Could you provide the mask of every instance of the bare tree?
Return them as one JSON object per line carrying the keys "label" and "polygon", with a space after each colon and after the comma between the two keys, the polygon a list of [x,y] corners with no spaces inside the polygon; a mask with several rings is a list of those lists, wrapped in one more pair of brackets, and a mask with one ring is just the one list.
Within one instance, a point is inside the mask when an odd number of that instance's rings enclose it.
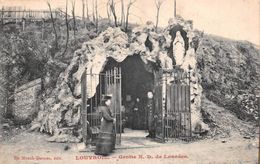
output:
{"label": "bare tree", "polygon": [[84,27],[85,25],[85,0],[82,0],[82,20],[84,23]]}
{"label": "bare tree", "polygon": [[94,23],[96,18],[95,17],[95,0],[92,0],[92,20]]}
{"label": "bare tree", "polygon": [[75,40],[76,30],[77,29],[76,24],[75,11],[75,0],[73,0],[72,3],[72,12],[73,22],[73,26],[74,38]]}
{"label": "bare tree", "polygon": [[45,34],[44,36],[45,30],[45,19],[44,18],[40,19],[42,20],[42,39],[44,39],[44,38]]}
{"label": "bare tree", "polygon": [[156,18],[156,23],[155,30],[157,31],[159,19],[159,15],[161,6],[164,1],[165,0],[155,0],[156,7],[157,11]]}
{"label": "bare tree", "polygon": [[107,15],[109,22],[110,25],[111,23],[111,17],[110,19],[111,14],[110,5],[110,1],[108,0],[107,5]]}
{"label": "bare tree", "polygon": [[55,49],[58,50],[58,38],[56,29],[55,25],[55,21],[54,20],[51,6],[49,1],[47,1],[47,3],[50,13],[52,24],[55,37]]}
{"label": "bare tree", "polygon": [[88,0],[86,0],[86,12],[87,20],[89,20],[89,11],[88,4]]}
{"label": "bare tree", "polygon": [[97,0],[92,0],[92,18],[93,20],[92,21],[94,24],[96,28],[96,32],[98,32],[98,20],[99,22],[98,13],[98,7]]}
{"label": "bare tree", "polygon": [[[4,7],[2,7],[1,16],[1,27],[3,30],[4,22]],[[2,30],[1,29],[1,31],[2,31]]]}
{"label": "bare tree", "polygon": [[69,38],[69,30],[68,15],[68,10],[67,12],[68,8],[68,0],[66,0],[66,4],[65,17],[66,31],[67,36],[66,37],[66,41],[65,48],[63,52],[62,56],[65,55],[65,54],[67,50]]}
{"label": "bare tree", "polygon": [[174,18],[176,18],[177,9],[175,8],[177,7],[176,4],[176,0],[174,0]]}
{"label": "bare tree", "polygon": [[130,9],[132,5],[137,1],[135,0],[130,0],[128,4],[127,5],[127,11],[126,16],[125,29],[126,33],[128,30],[128,25],[129,21],[128,23],[129,19]]}
{"label": "bare tree", "polygon": [[121,0],[121,25],[123,28],[124,21],[125,23],[125,19],[124,6],[124,0]]}
{"label": "bare tree", "polygon": [[99,19],[98,14],[98,9],[97,0],[95,0],[95,13],[96,17],[95,15],[96,19],[95,21],[96,27],[96,32],[98,32],[98,23]]}
{"label": "bare tree", "polygon": [[115,8],[115,4],[114,0],[110,0],[109,3],[110,1],[110,9],[113,15],[114,19],[115,26],[118,27],[117,21],[117,17]]}

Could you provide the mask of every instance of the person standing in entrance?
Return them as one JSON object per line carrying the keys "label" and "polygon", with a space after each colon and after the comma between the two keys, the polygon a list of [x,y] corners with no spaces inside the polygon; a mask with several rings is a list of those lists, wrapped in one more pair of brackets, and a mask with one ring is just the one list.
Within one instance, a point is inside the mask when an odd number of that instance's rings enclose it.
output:
{"label": "person standing in entrance", "polygon": [[154,105],[153,94],[150,90],[147,94],[147,98],[148,98],[147,102],[147,106],[145,107],[147,107],[146,112],[147,110],[147,118],[148,124],[147,122],[148,128],[148,130],[149,134],[145,137],[154,138],[155,138],[155,126],[154,122],[155,124],[154,115]]}
{"label": "person standing in entrance", "polygon": [[133,113],[132,128],[135,130],[140,129],[140,121],[142,121],[138,118],[140,118],[140,99],[138,98],[137,97],[133,108]]}
{"label": "person standing in entrance", "polygon": [[107,95],[103,98],[101,106],[99,107],[101,114],[102,119],[101,120],[101,125],[99,134],[98,139],[96,145],[95,155],[109,155],[115,148],[115,133],[114,128],[115,118],[112,117],[112,114],[110,106],[111,106],[111,102],[112,96],[108,95]]}

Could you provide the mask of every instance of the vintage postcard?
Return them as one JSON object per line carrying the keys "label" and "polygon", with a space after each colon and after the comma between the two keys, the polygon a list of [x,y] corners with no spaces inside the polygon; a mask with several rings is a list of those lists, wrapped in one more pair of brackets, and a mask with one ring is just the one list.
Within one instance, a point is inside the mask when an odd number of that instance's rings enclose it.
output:
{"label": "vintage postcard", "polygon": [[165,164],[250,163],[254,164],[259,163],[259,125],[260,89],[260,0],[254,0],[54,0],[0,0],[0,164],[101,163],[142,163]]}

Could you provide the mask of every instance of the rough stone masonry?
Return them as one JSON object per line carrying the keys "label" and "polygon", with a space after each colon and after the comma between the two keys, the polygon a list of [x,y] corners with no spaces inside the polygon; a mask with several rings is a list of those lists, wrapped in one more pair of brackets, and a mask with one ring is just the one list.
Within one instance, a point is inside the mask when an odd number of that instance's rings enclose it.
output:
{"label": "rough stone masonry", "polygon": [[[167,28],[165,28],[162,32],[156,33],[155,28],[152,22],[147,22],[146,25],[137,27],[132,30],[132,34],[129,36],[118,28],[109,28],[103,32],[96,38],[87,42],[83,43],[82,48],[75,52],[70,64],[64,72],[60,74],[55,88],[52,92],[51,96],[41,102],[41,108],[35,123],[40,124],[40,131],[49,133],[53,135],[49,141],[64,142],[68,141],[75,142],[79,142],[82,137],[80,131],[81,131],[80,127],[81,93],[81,88],[80,79],[86,67],[88,71],[92,70],[92,73],[100,73],[104,67],[108,57],[111,57],[118,62],[122,62],[127,57],[135,54],[139,54],[146,65],[148,61],[155,62],[160,59],[162,69],[168,69],[172,68],[172,63],[187,71],[191,71],[191,93],[192,129],[194,129],[197,124],[201,124],[202,128],[207,129],[207,125],[202,122],[202,117],[200,112],[202,88],[199,79],[200,76],[196,68],[197,61],[196,52],[200,36],[200,32],[193,30],[193,26],[191,21],[186,21],[179,17],[175,19],[171,19]],[[186,38],[180,37],[179,35],[179,41],[174,39],[175,33],[171,32],[176,27],[180,28],[185,34]],[[183,56],[178,58],[178,62],[174,63],[174,51],[179,53],[184,52]],[[170,46],[175,43],[179,45],[180,49],[171,51],[172,47]],[[95,93],[90,92],[92,89],[87,86],[88,98],[92,97]],[[98,79],[96,83],[93,87],[98,86]],[[147,41],[151,44],[147,48]],[[187,44],[184,45],[178,44],[182,42]]]}

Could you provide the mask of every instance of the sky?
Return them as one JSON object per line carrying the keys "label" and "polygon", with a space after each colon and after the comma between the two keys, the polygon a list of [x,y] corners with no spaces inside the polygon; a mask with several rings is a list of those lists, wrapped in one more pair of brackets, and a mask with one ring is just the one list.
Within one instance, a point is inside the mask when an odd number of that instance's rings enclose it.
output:
{"label": "sky", "polygon": [[[260,0],[177,0],[177,14],[188,20],[193,20],[194,28],[205,32],[206,33],[237,40],[246,40],[258,45],[260,45]],[[149,20],[155,22],[156,14],[155,0],[137,0],[131,8],[130,19],[129,17],[131,23],[145,24]],[[38,9],[47,9],[46,0],[0,0],[0,6],[22,6],[23,8]],[[173,6],[174,0],[163,0],[160,12],[159,26],[166,26],[169,19],[173,17],[174,10]],[[106,12],[106,4],[107,0],[97,0],[99,13],[101,17],[107,17]],[[65,0],[49,0],[53,8],[65,8]],[[76,14],[80,16],[82,15],[82,0],[76,0]],[[118,16],[120,17],[121,13],[121,8],[120,0],[115,0],[116,4]],[[89,4],[89,8],[92,8],[92,0],[88,0]],[[68,0],[69,4],[69,11],[70,9],[72,0]],[[129,0],[124,0],[126,5]]]}

